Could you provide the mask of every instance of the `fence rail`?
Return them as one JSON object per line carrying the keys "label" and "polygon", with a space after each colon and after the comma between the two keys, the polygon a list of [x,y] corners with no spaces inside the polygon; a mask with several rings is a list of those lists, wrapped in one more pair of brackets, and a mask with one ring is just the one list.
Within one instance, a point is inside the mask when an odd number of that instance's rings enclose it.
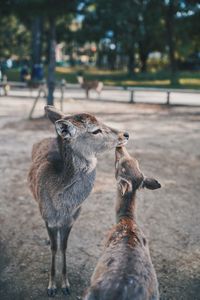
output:
{"label": "fence rail", "polygon": [[[200,96],[197,100],[197,95],[200,95],[200,90],[192,89],[174,89],[164,88],[142,87],[131,87],[109,86],[104,86],[102,91],[102,95],[101,100],[112,101],[116,101],[134,103],[141,102],[140,99],[142,98],[144,99],[143,103],[161,103],[169,105],[173,105],[175,101],[171,101],[173,97],[172,96],[179,94],[179,101],[182,94],[186,94],[196,96],[195,103],[197,104],[191,104],[189,100],[180,102],[180,104],[187,105],[200,105]],[[35,97],[34,108],[42,93],[45,97],[47,94],[47,90],[46,83],[36,83],[32,85],[26,83],[18,82],[0,82],[0,88],[4,89],[4,94],[7,95],[9,94],[9,90],[16,89],[24,90],[27,89],[32,92],[33,90],[37,91],[37,96],[35,93],[34,99]],[[79,84],[73,84],[67,83],[63,80],[56,83],[56,91],[59,91],[60,97],[61,109],[63,108],[63,104],[65,96],[68,92],[68,98],[71,93],[75,99],[82,99],[81,91],[83,91]],[[153,94],[153,101],[149,102],[148,100]],[[163,99],[160,101],[156,100],[156,96]]]}
{"label": "fence rail", "polygon": [[190,89],[174,89],[156,88],[146,88],[138,87],[132,88],[133,87],[127,89],[130,91],[130,102],[133,103],[134,103],[134,96],[135,92],[157,92],[166,93],[166,104],[169,105],[170,103],[170,98],[172,93],[187,94],[200,94],[200,90]]}

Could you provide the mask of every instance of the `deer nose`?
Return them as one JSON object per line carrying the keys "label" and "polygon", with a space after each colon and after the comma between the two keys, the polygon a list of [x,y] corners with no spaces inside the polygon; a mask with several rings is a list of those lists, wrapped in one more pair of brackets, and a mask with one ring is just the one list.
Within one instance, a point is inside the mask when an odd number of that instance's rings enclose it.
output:
{"label": "deer nose", "polygon": [[128,140],[129,138],[129,134],[130,133],[126,132],[123,134],[126,139]]}

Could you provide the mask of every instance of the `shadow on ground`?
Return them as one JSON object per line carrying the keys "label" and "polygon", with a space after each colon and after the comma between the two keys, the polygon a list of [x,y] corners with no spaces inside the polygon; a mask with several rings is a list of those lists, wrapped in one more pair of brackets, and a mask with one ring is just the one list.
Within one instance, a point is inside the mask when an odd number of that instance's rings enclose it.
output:
{"label": "shadow on ground", "polygon": [[[156,176],[162,184],[162,189],[154,192],[148,191],[141,191],[138,195],[138,221],[149,240],[153,261],[159,278],[161,300],[200,300],[200,252],[199,247],[200,237],[199,222],[200,208],[199,204],[200,184],[200,130],[199,121],[200,109],[177,107],[168,109],[158,106],[119,104],[108,104],[77,101],[66,105],[66,112],[75,113],[82,110],[95,113],[105,122],[111,126],[128,130],[131,138],[127,147],[131,154],[135,155],[139,160],[142,171],[148,176]],[[0,199],[0,234],[1,238],[0,249],[0,300],[8,300],[47,299],[46,292],[50,258],[50,253],[44,224],[39,214],[38,208],[28,189],[26,178],[30,162],[32,144],[42,138],[55,135],[53,126],[45,119],[29,121],[24,120],[23,103],[10,99],[8,112],[5,104],[0,121],[0,168],[1,176]],[[67,258],[68,271],[71,284],[71,295],[67,299],[73,300],[82,294],[88,283],[97,260],[102,250],[102,242],[106,233],[114,222],[114,206],[116,195],[116,191],[114,175],[114,152],[109,153],[99,158],[96,183],[93,192],[85,203],[80,217],[74,226],[70,237]],[[59,291],[55,299],[66,299]],[[57,275],[58,285],[60,282],[60,276],[59,271]],[[25,102],[29,110],[31,103]],[[17,117],[11,112],[18,111]]]}

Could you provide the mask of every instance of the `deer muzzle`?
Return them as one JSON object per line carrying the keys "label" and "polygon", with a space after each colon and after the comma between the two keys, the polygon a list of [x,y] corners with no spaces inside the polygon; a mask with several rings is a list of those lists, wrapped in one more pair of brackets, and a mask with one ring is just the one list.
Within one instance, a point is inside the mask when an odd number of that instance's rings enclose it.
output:
{"label": "deer muzzle", "polygon": [[118,138],[118,143],[117,147],[121,147],[127,144],[129,137],[129,136],[128,132],[122,132],[124,133],[119,133]]}

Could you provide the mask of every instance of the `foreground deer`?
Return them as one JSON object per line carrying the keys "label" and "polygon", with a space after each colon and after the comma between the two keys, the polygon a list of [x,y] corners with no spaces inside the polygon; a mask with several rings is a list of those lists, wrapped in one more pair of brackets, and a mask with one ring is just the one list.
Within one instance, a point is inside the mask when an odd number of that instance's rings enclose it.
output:
{"label": "foreground deer", "polygon": [[103,88],[103,82],[97,81],[98,80],[88,81],[83,78],[83,76],[77,76],[77,79],[82,88],[84,89],[86,93],[86,97],[89,98],[89,91],[93,89],[94,90],[98,93],[99,97],[100,95],[100,94]]}
{"label": "foreground deer", "polygon": [[118,195],[116,207],[116,219],[117,223],[113,228],[107,240],[103,254],[99,260],[91,279],[91,285],[86,294],[83,300],[155,300],[159,299],[158,286],[155,270],[152,264],[146,239],[136,222],[135,204],[136,192],[140,187],[151,189],[156,189],[162,187],[155,179],[145,178],[141,172],[136,158],[130,157],[126,149],[123,147],[116,149],[116,176],[118,188]]}
{"label": "foreground deer", "polygon": [[43,219],[44,219],[50,240],[52,256],[49,283],[47,292],[50,297],[56,295],[55,270],[55,260],[58,247],[58,236],[60,243],[60,247],[62,258],[62,291],[65,295],[69,293],[69,284],[66,269],[66,251],[68,238],[71,229],[80,212],[82,202],[87,198],[91,191],[95,180],[96,155],[115,147],[126,143],[128,139],[128,133],[120,132],[109,127],[98,121],[93,115],[87,114],[79,114],[66,116],[51,106],[46,106],[45,108],[48,118],[54,123],[57,134],[57,138],[47,138],[38,143],[33,146],[32,157],[32,163],[28,177],[30,188],[38,204]]}

